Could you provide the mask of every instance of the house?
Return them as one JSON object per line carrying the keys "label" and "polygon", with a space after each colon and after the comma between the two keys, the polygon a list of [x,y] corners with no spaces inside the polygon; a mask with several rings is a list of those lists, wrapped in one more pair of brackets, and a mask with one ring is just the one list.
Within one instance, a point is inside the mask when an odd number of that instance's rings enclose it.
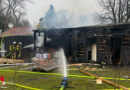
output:
{"label": "house", "polygon": [[[10,29],[0,34],[1,44],[1,49],[2,51],[6,51],[6,53],[2,53],[1,56],[2,57],[6,57],[4,56],[8,55],[9,51],[9,46],[13,44],[14,40],[17,44],[20,42],[22,43],[22,55],[21,59],[25,59],[26,61],[30,61],[30,59],[32,56],[33,51],[32,48],[29,47],[25,48],[24,47],[32,44],[33,42],[33,31],[32,33],[33,28],[14,28]],[[7,57],[10,58],[10,56]]]}
{"label": "house", "polygon": [[[94,62],[99,63],[104,62],[108,64],[119,65],[128,65],[126,64],[130,63],[130,23],[126,23],[124,24],[118,24],[104,25],[90,26],[84,27],[70,28],[56,29],[52,29],[46,30],[41,28],[36,30],[34,30],[35,51],[38,52],[43,53],[40,51],[41,49],[42,51],[48,48],[53,48],[55,49],[64,48],[65,53],[68,59],[71,58],[72,58],[71,62]],[[39,37],[43,37],[43,44],[41,44],[40,48],[36,43]],[[43,50],[42,49],[43,48],[44,48]]]}

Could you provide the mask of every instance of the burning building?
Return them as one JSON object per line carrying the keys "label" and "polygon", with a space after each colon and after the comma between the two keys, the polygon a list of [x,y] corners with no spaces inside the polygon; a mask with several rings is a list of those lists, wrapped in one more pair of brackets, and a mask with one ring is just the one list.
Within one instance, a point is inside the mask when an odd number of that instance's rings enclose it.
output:
{"label": "burning building", "polygon": [[[118,24],[108,25],[94,26],[82,27],[74,28],[56,29],[52,29],[46,30],[41,28],[36,30],[34,30],[34,35],[35,43],[34,41],[35,47],[35,51],[38,52],[44,51],[46,49],[52,48],[56,49],[60,48],[64,48],[66,56],[67,56],[68,60],[69,60],[72,62],[95,62],[99,63],[103,61],[104,62],[108,64],[112,64],[116,65],[120,64],[125,65],[129,63],[130,61],[130,55],[129,57],[130,49],[130,24],[128,23],[126,24]],[[39,35],[43,41],[40,47],[36,45],[37,44],[36,41],[41,39],[38,39]]]}

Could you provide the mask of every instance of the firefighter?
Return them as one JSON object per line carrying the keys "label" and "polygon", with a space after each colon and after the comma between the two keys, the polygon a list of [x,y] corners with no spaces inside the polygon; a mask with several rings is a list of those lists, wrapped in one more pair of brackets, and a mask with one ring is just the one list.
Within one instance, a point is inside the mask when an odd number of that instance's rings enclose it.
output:
{"label": "firefighter", "polygon": [[9,46],[10,54],[11,56],[9,57],[13,58],[13,57],[12,53],[13,55],[12,49],[12,45]]}
{"label": "firefighter", "polygon": [[21,56],[22,44],[20,41],[17,46],[17,58],[21,58]]}
{"label": "firefighter", "polygon": [[40,26],[40,22],[37,26],[38,29]]}
{"label": "firefighter", "polygon": [[16,59],[16,50],[17,52],[16,46],[17,46],[15,41],[14,40],[12,47],[12,59]]}
{"label": "firefighter", "polygon": [[16,59],[16,42],[14,41],[12,45],[9,46],[10,54],[12,59]]}

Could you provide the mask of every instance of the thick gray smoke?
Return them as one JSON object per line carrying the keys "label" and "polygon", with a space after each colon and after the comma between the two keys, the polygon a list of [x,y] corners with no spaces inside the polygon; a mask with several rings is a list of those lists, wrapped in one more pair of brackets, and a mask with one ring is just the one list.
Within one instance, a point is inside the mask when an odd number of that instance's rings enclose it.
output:
{"label": "thick gray smoke", "polygon": [[56,23],[53,23],[57,21],[57,16],[54,8],[52,4],[50,7],[50,8],[44,17],[45,18],[41,18],[40,21],[41,28],[42,27],[46,26],[49,27],[55,27],[56,25]]}
{"label": "thick gray smoke", "polygon": [[40,19],[40,26],[43,27],[58,28],[63,28],[76,27],[83,26],[87,26],[91,25],[95,22],[94,19],[91,19],[95,17],[95,14],[91,15],[93,14],[89,15],[77,15],[73,13],[68,12],[70,11],[65,10],[55,11],[55,9],[53,5],[52,6],[51,4],[49,9],[43,18]]}

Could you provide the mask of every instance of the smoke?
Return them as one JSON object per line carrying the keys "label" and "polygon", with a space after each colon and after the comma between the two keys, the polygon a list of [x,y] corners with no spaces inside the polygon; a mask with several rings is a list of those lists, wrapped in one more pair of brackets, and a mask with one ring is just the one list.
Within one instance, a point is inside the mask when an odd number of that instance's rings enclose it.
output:
{"label": "smoke", "polygon": [[[87,25],[90,25],[95,24],[95,20],[92,24],[91,21],[93,21],[93,18],[89,17],[91,15],[89,14],[94,14],[95,12],[99,12],[98,13],[102,11],[101,7],[99,6],[97,1],[99,0],[59,0],[61,1],[57,0],[30,0],[34,3],[33,4],[29,4],[25,5],[28,7],[26,7],[27,11],[27,15],[26,15],[30,22],[33,26],[38,26],[36,25],[40,22],[39,21],[38,22],[39,18],[43,18],[43,15],[44,17],[49,7],[49,5],[53,4],[55,8],[56,13],[63,10],[64,11],[66,11],[70,13],[71,14],[72,12],[74,16],[78,16],[78,17],[82,16],[86,16],[89,20],[86,21],[88,22]],[[85,25],[86,27],[86,24]]]}
{"label": "smoke", "polygon": [[56,28],[65,28],[74,27],[87,26],[96,24],[93,22],[95,22],[94,19],[96,13],[90,14],[85,14],[79,15],[75,13],[70,12],[66,10],[63,10],[55,11],[55,9],[53,5],[50,5],[50,7],[48,11],[46,13],[44,17],[40,19],[40,23],[41,27],[49,27],[53,28],[51,27]]}
{"label": "smoke", "polygon": [[54,8],[53,5],[50,5],[50,9],[49,9],[43,19],[42,17],[40,20],[40,24],[43,28],[44,26],[51,27],[55,27],[56,25],[56,23],[53,23],[57,21],[57,16]]}
{"label": "smoke", "polygon": [[42,46],[44,42],[44,37],[42,36],[38,36],[37,39],[37,47],[42,47]]}

